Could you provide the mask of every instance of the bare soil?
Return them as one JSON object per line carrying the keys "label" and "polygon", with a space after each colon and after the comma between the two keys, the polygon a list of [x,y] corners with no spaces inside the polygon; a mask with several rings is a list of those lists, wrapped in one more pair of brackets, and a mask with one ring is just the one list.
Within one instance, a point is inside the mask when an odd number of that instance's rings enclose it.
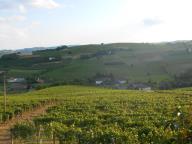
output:
{"label": "bare soil", "polygon": [[46,109],[48,109],[50,107],[54,106],[54,104],[48,104],[48,105],[38,108],[32,111],[25,112],[21,115],[23,116],[18,117],[14,117],[13,119],[6,122],[2,124],[0,124],[0,144],[11,144],[11,140],[10,129],[13,125],[19,122],[30,121],[34,118],[38,116],[42,115],[46,113]]}

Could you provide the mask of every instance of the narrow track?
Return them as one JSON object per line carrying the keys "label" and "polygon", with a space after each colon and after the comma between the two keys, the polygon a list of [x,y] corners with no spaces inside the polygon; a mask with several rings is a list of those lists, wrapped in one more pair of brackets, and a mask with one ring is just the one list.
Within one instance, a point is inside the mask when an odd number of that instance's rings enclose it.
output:
{"label": "narrow track", "polygon": [[16,117],[11,120],[6,122],[7,123],[1,124],[0,125],[0,144],[11,144],[10,128],[15,124],[19,122],[29,121],[38,116],[45,114],[47,109],[50,107],[54,106],[56,104],[49,104],[43,107],[38,108],[33,111],[24,112],[22,115],[22,117]]}

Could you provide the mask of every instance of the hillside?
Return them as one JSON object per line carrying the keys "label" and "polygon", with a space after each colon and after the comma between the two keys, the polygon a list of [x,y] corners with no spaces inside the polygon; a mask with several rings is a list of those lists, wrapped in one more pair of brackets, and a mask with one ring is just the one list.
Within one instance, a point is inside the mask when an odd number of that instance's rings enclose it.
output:
{"label": "hillside", "polygon": [[0,57],[4,56],[3,55],[12,53],[14,51],[8,50],[0,50]]}
{"label": "hillside", "polygon": [[24,77],[28,78],[35,77],[39,77],[44,80],[48,83],[69,83],[94,84],[96,80],[124,80],[130,83],[136,82],[145,83],[159,83],[163,81],[173,81],[176,77],[181,75],[191,70],[192,68],[191,62],[192,58],[192,41],[184,41],[182,42],[158,43],[119,43],[111,44],[89,45],[85,45],[69,47],[65,46],[52,49],[36,51],[31,55],[22,55],[16,54],[6,55],[0,59],[0,69],[7,69],[9,77]]}

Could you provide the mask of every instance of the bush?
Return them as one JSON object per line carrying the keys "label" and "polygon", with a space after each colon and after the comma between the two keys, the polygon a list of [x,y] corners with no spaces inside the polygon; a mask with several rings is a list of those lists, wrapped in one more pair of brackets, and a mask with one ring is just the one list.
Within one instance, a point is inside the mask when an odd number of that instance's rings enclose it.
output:
{"label": "bush", "polygon": [[26,139],[31,137],[35,135],[35,126],[33,124],[29,123],[19,123],[15,125],[14,124],[14,128],[13,126],[10,131],[13,137],[13,138],[18,139]]}

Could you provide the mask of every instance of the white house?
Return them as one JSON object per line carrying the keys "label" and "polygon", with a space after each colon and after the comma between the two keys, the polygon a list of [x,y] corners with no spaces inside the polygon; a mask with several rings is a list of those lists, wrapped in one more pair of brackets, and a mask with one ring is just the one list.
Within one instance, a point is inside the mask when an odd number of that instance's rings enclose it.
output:
{"label": "white house", "polygon": [[96,86],[97,85],[100,85],[104,82],[100,80],[101,81],[97,80],[99,81],[95,81]]}
{"label": "white house", "polygon": [[150,87],[147,87],[139,89],[147,92],[151,92],[152,90],[152,88]]}
{"label": "white house", "polygon": [[11,78],[6,81],[9,83],[19,83],[26,82],[25,78]]}
{"label": "white house", "polygon": [[53,57],[49,57],[49,61],[55,60],[57,58]]}
{"label": "white house", "polygon": [[127,81],[125,80],[119,80],[118,83],[121,84],[126,84]]}

